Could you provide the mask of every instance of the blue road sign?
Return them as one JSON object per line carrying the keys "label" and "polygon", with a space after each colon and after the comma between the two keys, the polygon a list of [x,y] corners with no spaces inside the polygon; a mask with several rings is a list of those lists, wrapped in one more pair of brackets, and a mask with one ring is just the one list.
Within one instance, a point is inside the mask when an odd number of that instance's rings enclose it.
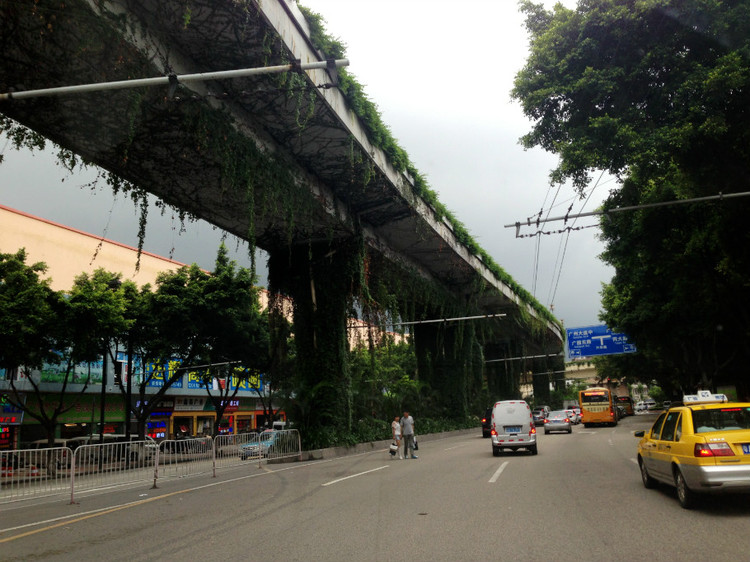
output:
{"label": "blue road sign", "polygon": [[614,333],[605,325],[598,325],[566,329],[568,358],[572,359],[586,357],[605,355],[631,353],[637,352],[635,345],[628,342],[628,337],[624,334]]}

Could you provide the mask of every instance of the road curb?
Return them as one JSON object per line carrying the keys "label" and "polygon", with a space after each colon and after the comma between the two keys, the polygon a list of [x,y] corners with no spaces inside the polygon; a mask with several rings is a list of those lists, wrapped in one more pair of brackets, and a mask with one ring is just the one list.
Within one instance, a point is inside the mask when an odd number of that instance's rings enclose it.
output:
{"label": "road curb", "polygon": [[[303,461],[328,459],[372,452],[386,452],[392,441],[391,439],[369,442],[346,447],[335,447],[305,451],[298,457],[293,460]],[[421,435],[417,434],[417,438],[420,444],[456,436],[471,435],[481,436],[481,427],[459,430]]]}

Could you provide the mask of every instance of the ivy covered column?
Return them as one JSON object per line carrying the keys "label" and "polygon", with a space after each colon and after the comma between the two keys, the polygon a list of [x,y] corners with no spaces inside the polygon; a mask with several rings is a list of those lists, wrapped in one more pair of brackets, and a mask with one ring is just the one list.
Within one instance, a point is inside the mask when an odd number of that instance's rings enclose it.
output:
{"label": "ivy covered column", "polygon": [[269,261],[269,283],[271,291],[289,295],[293,301],[294,338],[297,353],[296,372],[298,379],[294,416],[310,441],[321,445],[338,441],[339,437],[351,431],[352,423],[352,406],[351,379],[349,371],[347,325],[352,294],[358,290],[362,260],[361,245],[355,240],[303,245],[284,248],[271,254]]}
{"label": "ivy covered column", "polygon": [[458,419],[466,417],[469,413],[470,394],[475,394],[481,391],[481,380],[482,358],[481,348],[477,345],[475,330],[472,324],[465,325],[419,324],[415,326],[415,347],[420,379],[428,384],[435,399],[431,406],[437,411],[422,412],[422,415],[433,417],[443,416]]}
{"label": "ivy covered column", "polygon": [[489,344],[485,349],[485,353],[489,359],[495,360],[485,365],[485,370],[490,397],[494,400],[499,400],[516,399],[520,398],[520,371],[518,361],[509,360],[505,361],[501,361],[498,359],[511,359],[513,356],[509,340],[504,342]]}

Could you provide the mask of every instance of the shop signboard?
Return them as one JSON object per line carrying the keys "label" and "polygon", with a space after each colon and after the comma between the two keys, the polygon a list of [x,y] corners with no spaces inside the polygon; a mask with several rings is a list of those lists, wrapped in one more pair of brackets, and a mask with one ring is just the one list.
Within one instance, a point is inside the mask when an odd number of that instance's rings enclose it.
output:
{"label": "shop signboard", "polygon": [[[187,388],[195,390],[206,390],[206,383],[209,379],[206,371],[189,371],[187,377],[188,377]],[[211,390],[219,390],[219,383],[217,378],[213,378],[208,383]]]}
{"label": "shop signboard", "polygon": [[225,401],[226,405],[224,411],[225,414],[232,413],[238,411],[240,405],[240,401],[237,399],[231,399],[233,400],[229,400]]}
{"label": "shop signboard", "polygon": [[205,407],[206,399],[205,397],[174,397],[174,411],[203,411]]}
{"label": "shop signboard", "polygon": [[146,422],[146,432],[149,437],[156,440],[160,439],[164,439],[167,437],[168,429],[167,418],[163,418],[161,419],[151,419]]}
{"label": "shop signboard", "polygon": [[[240,399],[235,398],[222,401],[225,405],[224,410],[224,414],[234,413],[243,408],[242,408]],[[204,411],[216,411],[214,403],[210,400],[206,400],[204,407]]]}
{"label": "shop signboard", "polygon": [[[164,386],[165,382],[174,376],[181,363],[180,359],[173,359],[164,364],[146,363],[144,367],[142,359],[139,355],[134,355],[132,359],[132,381],[139,385],[143,380],[147,380],[147,387],[159,388]],[[116,361],[122,364],[121,370],[123,383],[127,381],[128,375],[127,363],[128,359],[126,352],[118,352],[116,356]],[[171,386],[173,388],[183,388],[183,376],[178,376]]]}
{"label": "shop signboard", "polygon": [[59,361],[51,363],[44,363],[39,371],[32,372],[32,376],[37,375],[40,382],[51,383],[70,383],[83,384],[88,381],[88,384],[101,384],[103,375],[103,365],[102,360],[80,363],[73,365],[68,373],[68,366],[67,361],[61,352],[53,350],[53,353],[59,357]]}
{"label": "shop signboard", "polygon": [[[99,421],[99,397],[87,394],[75,396],[63,396],[63,411],[58,418],[58,423],[94,423]],[[125,409],[122,400],[113,398],[105,402],[105,422],[121,422],[125,415]],[[45,411],[50,412],[58,405],[57,395],[51,394],[40,397]],[[24,424],[39,423],[32,418],[27,417]],[[32,408],[33,401],[26,406]]]}
{"label": "shop signboard", "polygon": [[[133,376],[132,380],[138,384],[140,382],[143,372],[141,358],[139,355],[133,355],[130,364],[132,370]],[[126,352],[118,351],[116,355],[116,362],[121,363],[121,376],[123,383],[127,382],[129,377],[128,364],[128,355]]]}
{"label": "shop signboard", "polygon": [[[171,360],[166,364],[162,365],[158,365],[151,363],[146,366],[146,378],[148,381],[147,386],[152,387],[163,387],[166,381],[170,380],[175,374],[181,363],[179,360]],[[183,388],[183,376],[178,376],[171,386],[171,388]]]}
{"label": "shop signboard", "polygon": [[[215,377],[210,380],[210,389],[215,391],[218,390],[226,390],[233,391],[237,388],[239,392],[263,392],[263,387],[262,376],[258,371],[237,367],[233,369],[231,378],[229,382],[229,389],[226,389],[226,377]],[[205,390],[207,381],[209,376],[209,370],[201,371],[189,371],[187,377],[187,388],[195,390]]]}
{"label": "shop signboard", "polygon": [[256,370],[244,369],[235,368],[230,387],[231,390],[239,386],[239,391],[263,393],[263,386],[262,374]]}
{"label": "shop signboard", "polygon": [[13,436],[13,432],[9,426],[0,425],[0,450],[7,450],[12,448]]}
{"label": "shop signboard", "polygon": [[[6,394],[0,394],[0,425],[21,425],[23,419],[24,411],[21,409],[14,406],[10,403]],[[23,397],[24,401],[25,397]]]}

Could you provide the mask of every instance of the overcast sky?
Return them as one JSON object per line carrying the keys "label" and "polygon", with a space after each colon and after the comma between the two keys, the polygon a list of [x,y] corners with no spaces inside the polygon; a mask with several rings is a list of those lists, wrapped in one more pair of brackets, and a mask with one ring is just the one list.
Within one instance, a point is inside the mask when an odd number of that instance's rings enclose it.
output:
{"label": "overcast sky", "polygon": [[[615,185],[611,180],[600,184],[586,204],[574,197],[571,187],[550,189],[548,175],[557,158],[540,150],[525,151],[517,141],[531,126],[509,94],[515,75],[525,62],[528,40],[514,0],[306,0],[303,4],[324,17],[329,34],[346,43],[351,72],[362,83],[369,98],[377,105],[387,126],[440,200],[496,262],[570,328],[598,324],[601,283],[609,281],[613,272],[596,257],[603,249],[595,228],[531,238],[515,238],[515,229],[503,226],[535,216],[543,209],[552,216],[564,215],[572,202],[572,213],[594,210]],[[105,183],[93,189],[87,185],[95,175],[91,170],[69,175],[55,164],[53,153],[14,152],[0,137],[0,149],[7,159],[0,167],[0,204],[130,245],[137,244],[138,210],[127,197],[114,198]],[[160,218],[158,209],[152,206],[147,227],[145,250],[211,269],[222,233],[204,222],[189,224],[185,233],[170,212]],[[249,266],[246,246],[232,237],[226,242],[239,265]],[[555,231],[566,226],[561,222],[547,223],[544,231]],[[595,217],[576,221],[574,227],[595,225]],[[524,227],[520,234],[531,234],[537,229]],[[562,0],[564,5],[574,7],[574,0]]]}

